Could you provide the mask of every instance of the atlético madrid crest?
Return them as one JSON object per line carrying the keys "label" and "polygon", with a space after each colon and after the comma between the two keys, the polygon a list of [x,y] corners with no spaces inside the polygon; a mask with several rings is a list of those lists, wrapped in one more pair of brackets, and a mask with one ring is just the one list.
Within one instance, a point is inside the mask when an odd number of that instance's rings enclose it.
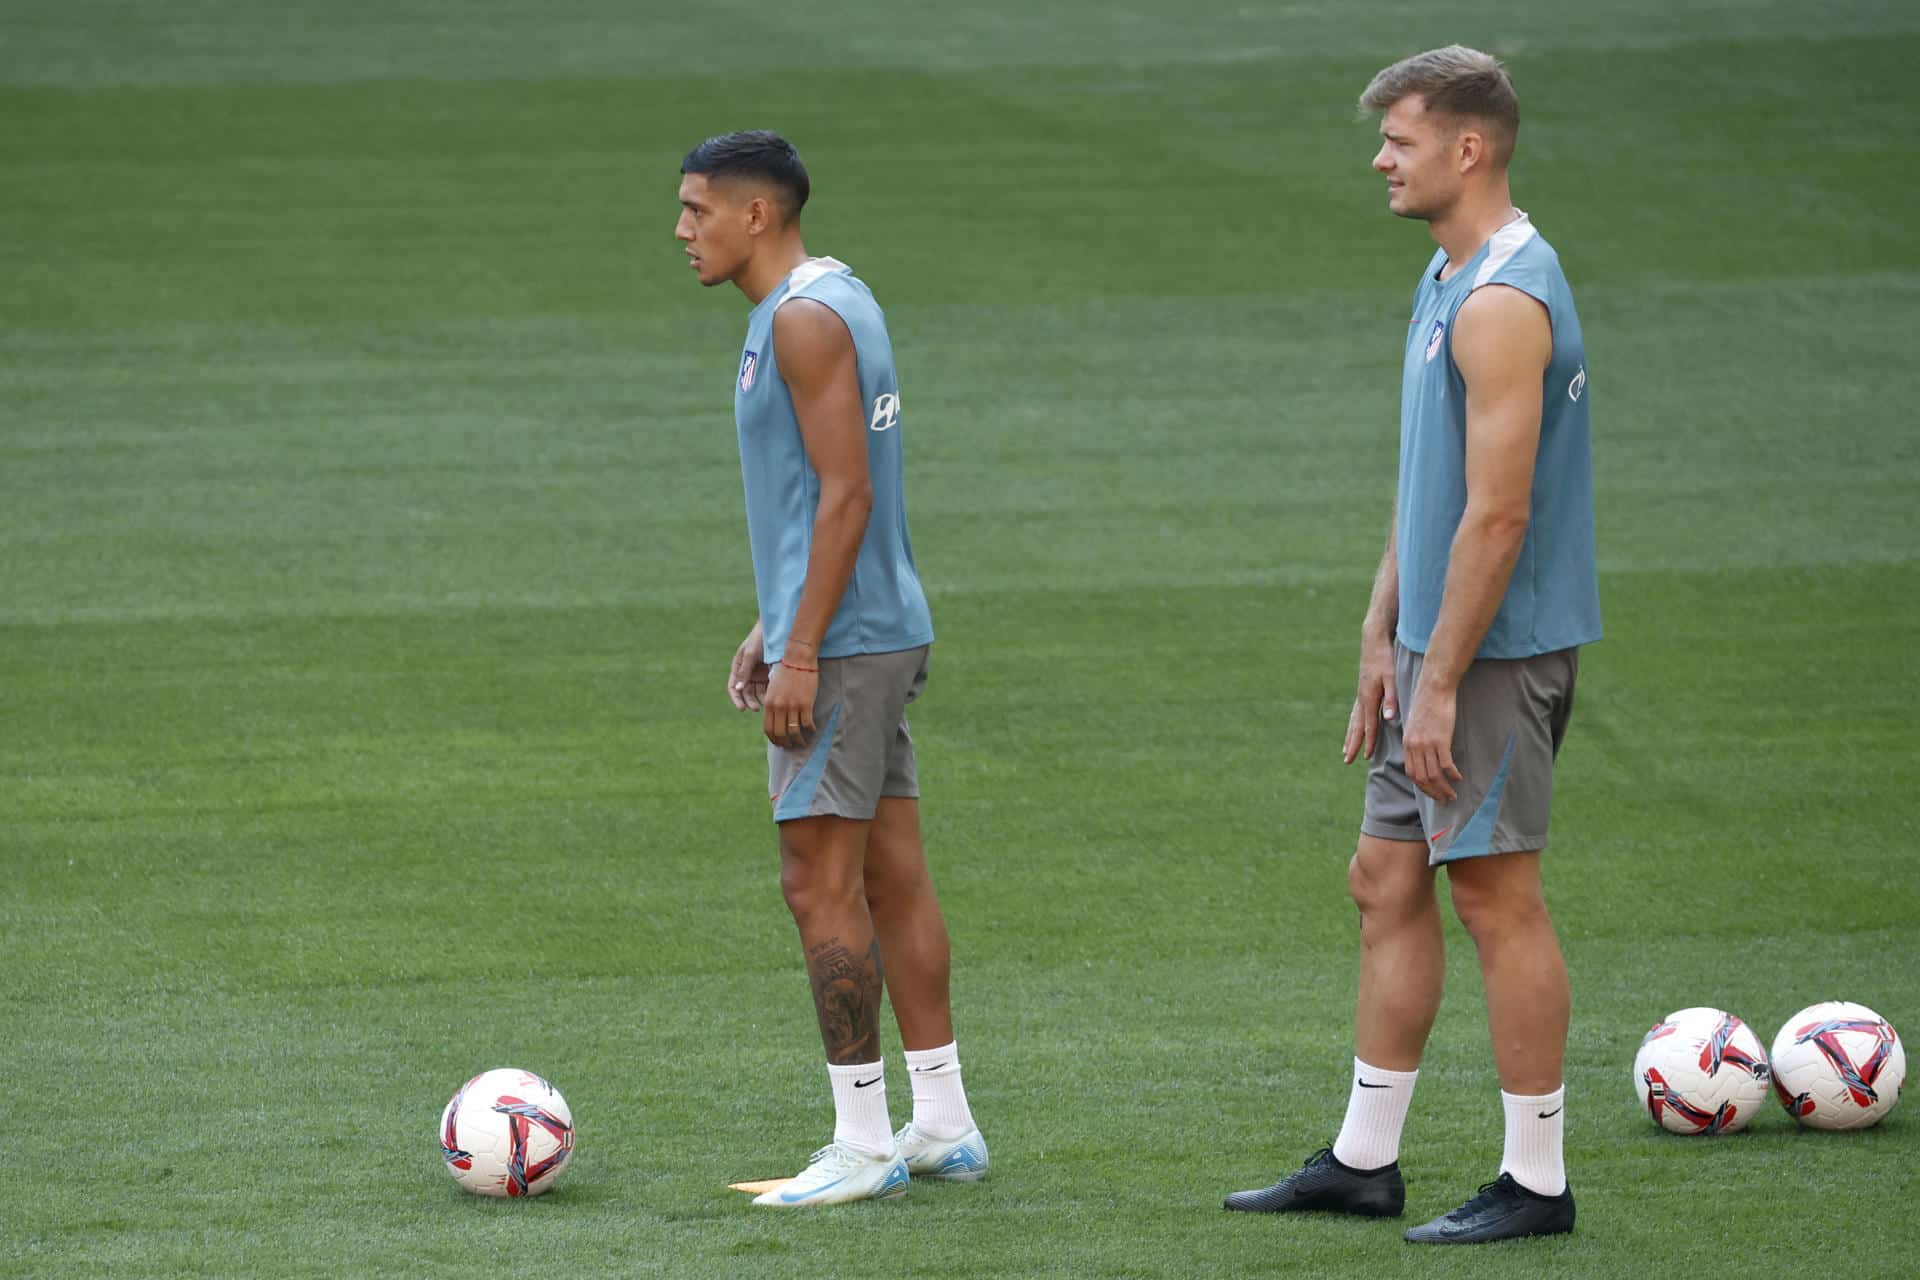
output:
{"label": "atl\u00e9tico madrid crest", "polygon": [[749,350],[744,352],[739,377],[739,390],[745,392],[750,390],[754,382],[757,369],[757,352]]}
{"label": "atl\u00e9tico madrid crest", "polygon": [[[1430,362],[1434,359],[1442,344],[1444,338],[1445,326],[1443,321],[1436,319],[1433,324],[1425,350],[1425,361]],[[743,374],[743,379],[747,376]]]}

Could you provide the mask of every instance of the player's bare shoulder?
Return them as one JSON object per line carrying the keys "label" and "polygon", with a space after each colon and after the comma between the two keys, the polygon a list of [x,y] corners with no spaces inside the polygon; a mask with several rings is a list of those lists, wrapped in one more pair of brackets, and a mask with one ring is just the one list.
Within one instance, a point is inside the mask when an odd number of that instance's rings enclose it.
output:
{"label": "player's bare shoulder", "polygon": [[1469,384],[1477,378],[1525,375],[1537,378],[1550,362],[1554,347],[1549,309],[1537,298],[1520,289],[1502,284],[1491,284],[1475,289],[1457,310],[1451,341],[1453,360]]}
{"label": "player's bare shoulder", "polygon": [[845,322],[834,308],[815,299],[802,297],[790,299],[780,304],[773,318],[774,345],[779,364],[790,380],[796,376],[804,378],[854,359],[855,347],[852,335]]}

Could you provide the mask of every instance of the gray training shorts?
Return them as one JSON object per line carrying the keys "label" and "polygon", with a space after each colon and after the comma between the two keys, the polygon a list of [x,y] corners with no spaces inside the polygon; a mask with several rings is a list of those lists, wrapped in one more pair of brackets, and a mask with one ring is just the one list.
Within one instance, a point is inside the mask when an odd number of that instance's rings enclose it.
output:
{"label": "gray training shorts", "polygon": [[769,792],[775,822],[829,815],[861,820],[873,819],[880,797],[918,797],[916,759],[904,709],[926,688],[930,645],[908,650],[821,659],[818,691],[813,708],[814,738],[798,750],[768,744]]}
{"label": "gray training shorts", "polygon": [[1395,642],[1395,675],[1401,715],[1382,723],[1367,779],[1362,832],[1375,838],[1426,843],[1430,865],[1492,854],[1543,849],[1547,842],[1554,763],[1571,717],[1578,664],[1577,647],[1521,659],[1481,659],[1473,661],[1459,684],[1452,759],[1464,780],[1454,783],[1455,800],[1444,804],[1419,791],[1405,771],[1402,722],[1414,701],[1424,657]]}

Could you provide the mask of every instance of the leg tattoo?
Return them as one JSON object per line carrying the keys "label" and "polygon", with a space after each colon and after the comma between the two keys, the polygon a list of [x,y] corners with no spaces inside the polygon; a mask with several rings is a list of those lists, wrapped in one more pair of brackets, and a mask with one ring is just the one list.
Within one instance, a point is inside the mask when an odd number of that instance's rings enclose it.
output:
{"label": "leg tattoo", "polygon": [[857,956],[836,936],[807,949],[806,961],[819,1024],[829,1063],[837,1065],[878,1061],[881,1057],[878,1029],[883,980],[878,939],[872,940],[866,956]]}

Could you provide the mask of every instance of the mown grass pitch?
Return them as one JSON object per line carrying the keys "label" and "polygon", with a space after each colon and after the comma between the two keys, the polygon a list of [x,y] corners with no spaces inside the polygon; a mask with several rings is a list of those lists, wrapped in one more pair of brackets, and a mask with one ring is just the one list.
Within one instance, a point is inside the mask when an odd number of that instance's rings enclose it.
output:
{"label": "mown grass pitch", "polygon": [[[1673,1007],[1721,1004],[1762,1034],[1814,999],[1860,999],[1920,1040],[1920,887],[1915,810],[1920,470],[1908,372],[1920,315],[1920,245],[1907,136],[1920,17],[1879,4],[1241,5],[716,5],[667,15],[594,0],[548,6],[332,3],[295,13],[207,0],[158,8],[27,3],[0,32],[0,962],[8,1166],[21,1176],[0,1222],[0,1276],[829,1275],[1621,1275],[1719,1268],[1912,1274],[1915,1116],[1857,1135],[1802,1134],[1778,1111],[1725,1142],[1670,1139],[1636,1110],[1628,1070],[1641,1031]],[[1346,1091],[1355,937],[1342,874],[1359,813],[1359,775],[1336,764],[1367,583],[1391,501],[1401,323],[1430,241],[1388,214],[1352,98],[1381,63],[1453,38],[1508,52],[1526,111],[1514,190],[1567,263],[1589,340],[1608,640],[1585,654],[1546,874],[1575,985],[1567,1125],[1578,1234],[1489,1252],[1415,1252],[1385,1223],[1227,1218],[1220,1194],[1267,1181],[1333,1135]],[[760,125],[789,132],[814,171],[809,247],[852,262],[887,306],[903,380],[914,538],[941,634],[917,725],[929,843],[955,937],[959,1039],[996,1170],[980,1187],[920,1186],[900,1205],[771,1217],[724,1184],[793,1172],[831,1124],[810,1006],[775,881],[757,734],[722,701],[723,669],[753,613],[728,397],[746,306],[693,285],[670,238],[678,157],[705,134]],[[506,1063],[541,1071],[575,1107],[579,1152],[559,1191],[531,1205],[465,1199],[437,1167],[438,1108],[474,1070]],[[1450,1206],[1495,1172],[1501,1125],[1469,946],[1452,933],[1453,977],[1408,1128],[1409,1220]]]}

